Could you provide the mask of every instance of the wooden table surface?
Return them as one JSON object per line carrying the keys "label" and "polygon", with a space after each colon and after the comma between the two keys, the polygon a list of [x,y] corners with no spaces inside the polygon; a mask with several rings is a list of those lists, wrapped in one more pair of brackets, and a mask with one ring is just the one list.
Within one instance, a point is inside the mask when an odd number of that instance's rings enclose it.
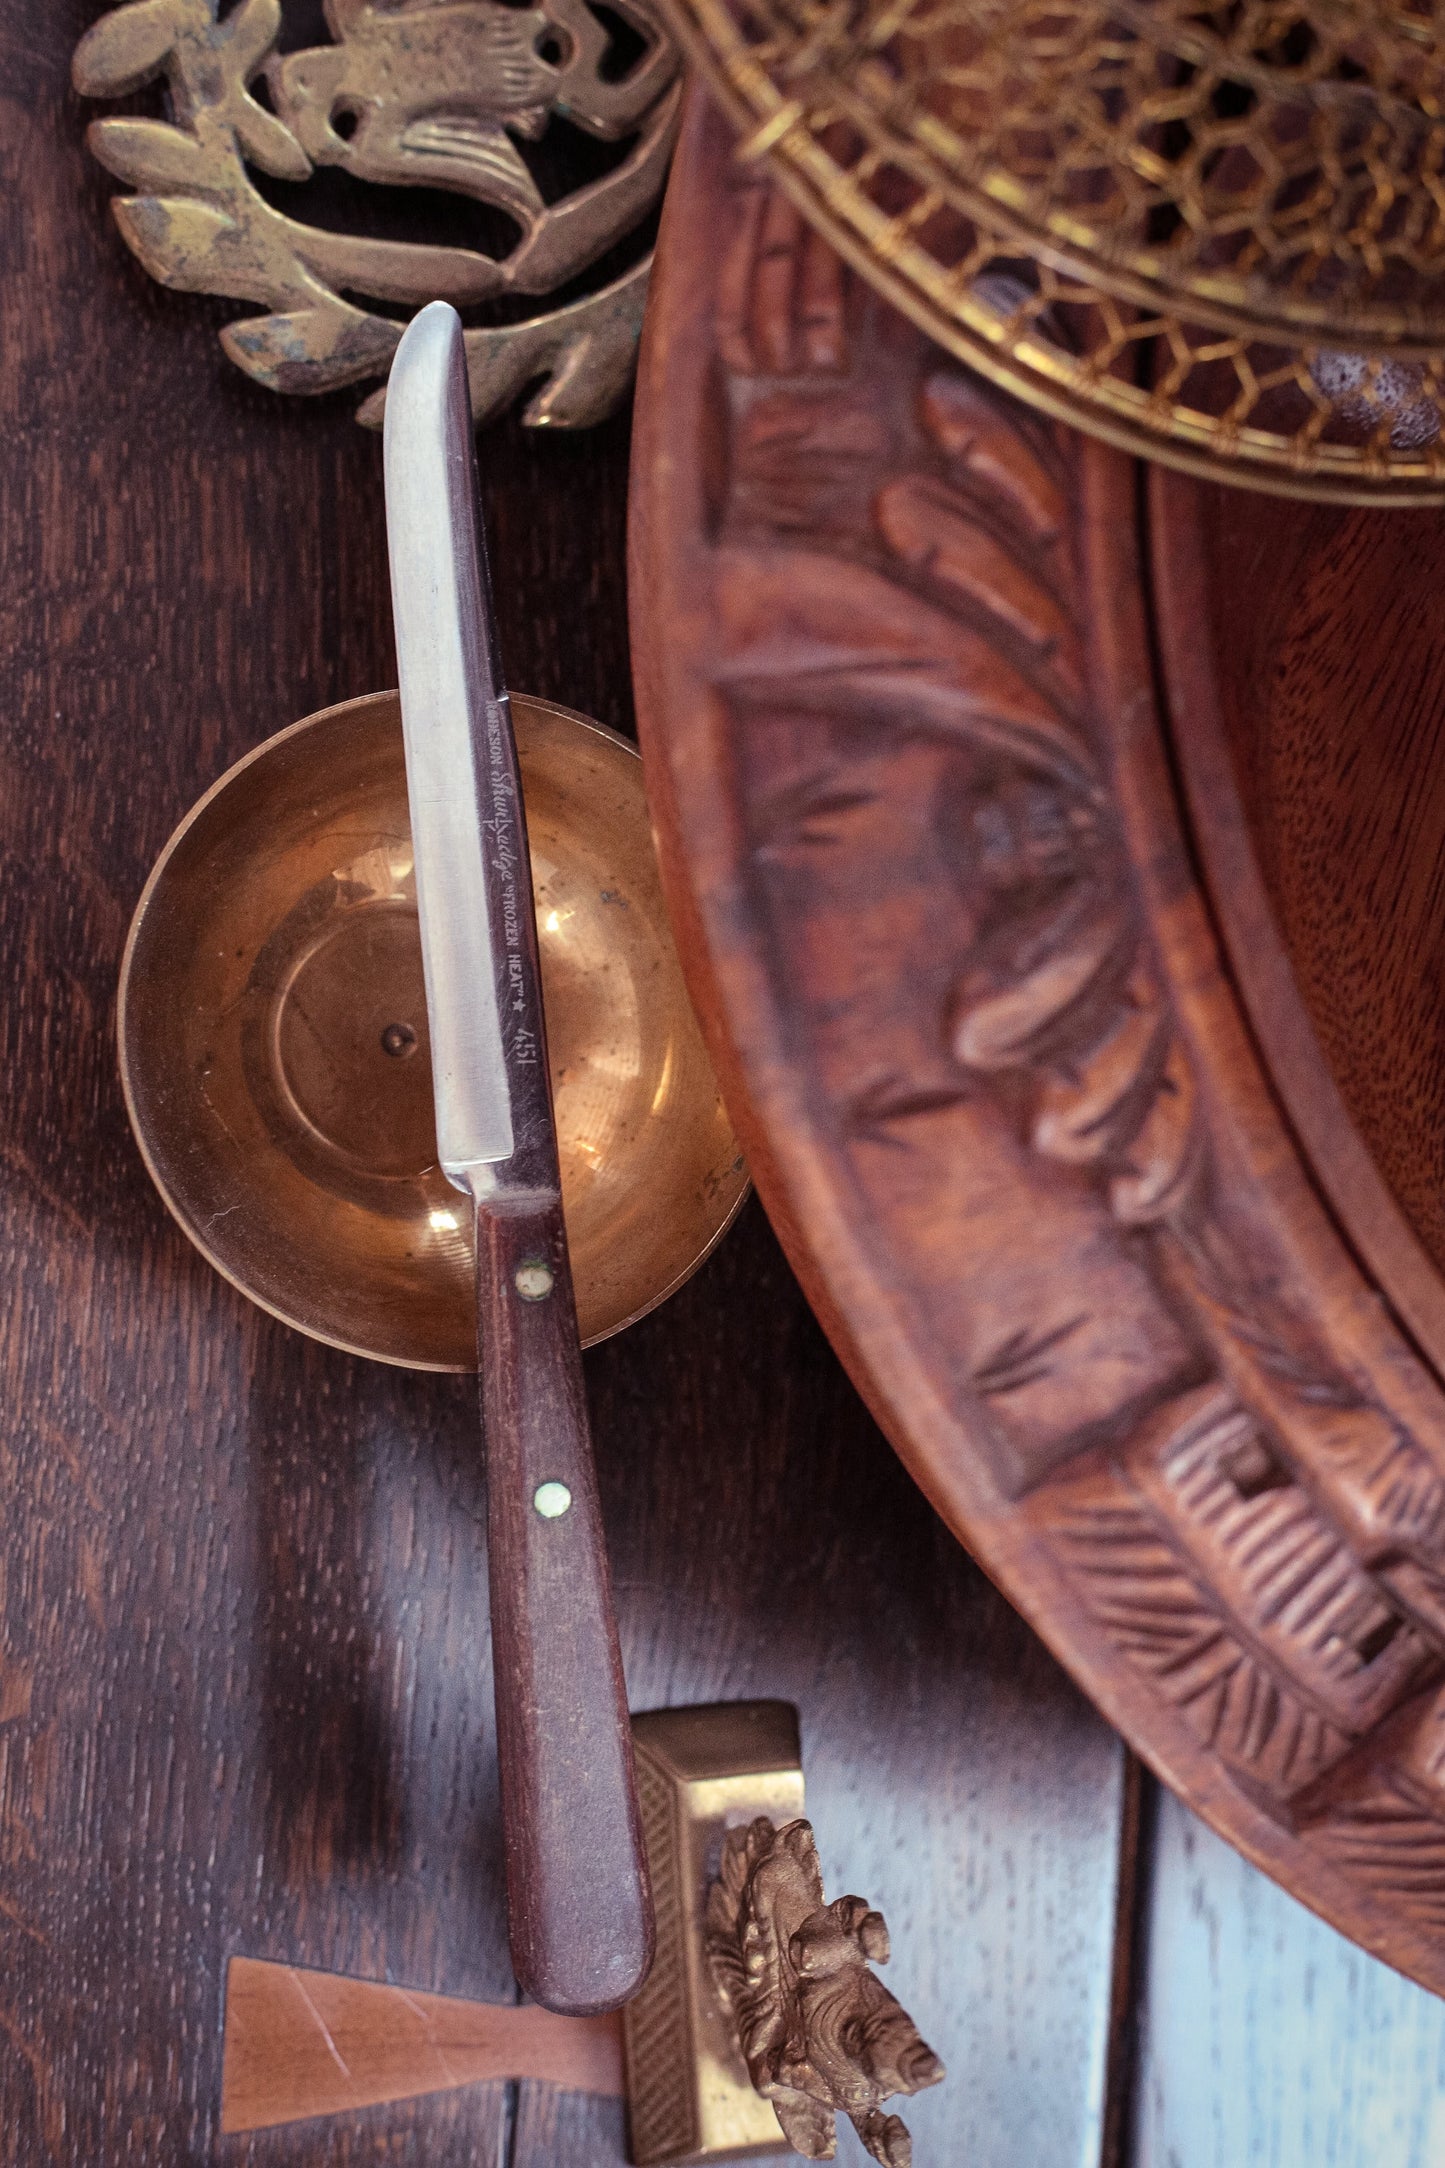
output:
{"label": "wooden table surface", "polygon": [[[534,2085],[479,2087],[240,2140],[218,2138],[222,1992],[228,1956],[261,1956],[483,2000],[512,1998],[502,1907],[473,1385],[354,1361],[294,1336],[218,1280],[169,1221],[130,1141],[114,1064],[114,986],[125,928],[148,868],[179,816],[232,759],[302,713],[393,682],[377,438],[355,426],[349,398],[288,403],[251,386],[221,358],[214,332],[234,307],[159,292],[115,237],[67,67],[96,0],[16,0],[0,20],[0,374],[5,486],[0,495],[0,979],[7,1087],[0,1112],[0,1472],[0,2127],[14,2168],[172,2168],[209,2161],[605,2168],[625,2158],[619,2106]],[[843,1376],[754,1204],[707,1269],[662,1311],[587,1360],[632,1705],[780,1694],[801,1708],[809,1799],[832,1889],[860,1889],[889,1917],[893,1984],[950,2070],[909,2112],[920,2168],[1411,2166],[1440,2158],[1445,2029],[1440,2008],[1338,1943],[1169,1806],[1144,1813],[1151,1854],[1138,1873],[1139,1792],[1116,1742],[925,1506]],[[623,574],[626,418],[585,436],[491,430],[481,446],[505,655],[513,683],[630,727]]]}

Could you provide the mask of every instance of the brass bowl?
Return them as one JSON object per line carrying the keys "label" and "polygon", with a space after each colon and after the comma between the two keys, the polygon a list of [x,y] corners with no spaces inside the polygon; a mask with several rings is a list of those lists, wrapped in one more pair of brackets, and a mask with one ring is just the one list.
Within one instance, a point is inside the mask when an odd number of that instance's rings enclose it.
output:
{"label": "brass bowl", "polygon": [[[349,701],[294,724],[232,767],[193,808],[164,849],[136,910],[121,971],[119,1057],[130,1117],[149,1170],[176,1220],[211,1263],[262,1307],[311,1336],[356,1353],[424,1370],[476,1367],[472,1235],[466,1203],[438,1170],[399,703],[390,692]],[[513,696],[528,820],[565,1205],[582,1338],[596,1343],[654,1308],[697,1269],[745,1198],[748,1179],[691,1009],[664,911],[637,753],[623,738],[545,701]]]}

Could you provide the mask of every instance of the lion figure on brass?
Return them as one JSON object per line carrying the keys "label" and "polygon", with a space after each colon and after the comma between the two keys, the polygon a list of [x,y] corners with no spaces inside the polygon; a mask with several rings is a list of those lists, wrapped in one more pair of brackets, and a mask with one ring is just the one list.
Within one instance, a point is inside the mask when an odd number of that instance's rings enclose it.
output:
{"label": "lion figure on brass", "polygon": [[706,1922],[707,1955],[715,1982],[737,2025],[743,2055],[756,2090],[771,2100],[787,2141],[807,2159],[833,2159],[836,2147],[835,2114],[847,2113],[870,2155],[886,2168],[911,2168],[911,2139],[901,2118],[882,2112],[890,2095],[915,2093],[943,2079],[945,2067],[920,2036],[911,2018],[869,1967],[889,1959],[889,1939],[883,1916],[854,1895],[826,1903],[816,1843],[810,1823],[798,1819],[778,1828],[763,1816],[726,1838],[719,1875],[710,1892]]}

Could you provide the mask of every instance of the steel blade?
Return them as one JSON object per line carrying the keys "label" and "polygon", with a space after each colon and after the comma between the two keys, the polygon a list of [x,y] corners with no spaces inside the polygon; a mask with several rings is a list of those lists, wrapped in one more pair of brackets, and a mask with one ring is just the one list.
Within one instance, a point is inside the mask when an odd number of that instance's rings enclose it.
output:
{"label": "steel blade", "polygon": [[434,302],[412,321],[401,341],[390,375],[385,413],[385,482],[389,556],[441,1166],[454,1185],[476,1194],[496,1188],[498,1163],[512,1161],[522,1143],[542,1141],[544,1166],[518,1171],[550,1188],[545,1160],[556,1160],[551,1134],[528,856],[509,706],[497,658],[476,475],[474,440],[460,318],[448,304]]}

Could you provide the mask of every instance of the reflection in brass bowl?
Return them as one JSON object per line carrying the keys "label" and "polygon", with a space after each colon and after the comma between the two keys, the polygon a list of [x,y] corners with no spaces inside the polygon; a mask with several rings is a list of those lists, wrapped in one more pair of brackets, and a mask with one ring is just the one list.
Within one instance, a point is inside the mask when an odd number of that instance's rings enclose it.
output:
{"label": "reflection in brass bowl", "polygon": [[[121,973],[120,1061],[131,1120],[152,1175],[180,1225],[211,1262],[264,1308],[318,1339],[387,1361],[431,1370],[475,1368],[475,1312],[470,1211],[436,1166],[429,1051],[398,699],[388,692],[330,708],[280,733],[229,771],[194,808],[164,850],[137,909]],[[603,1339],[651,1309],[687,1278],[720,1238],[746,1193],[747,1177],[691,1010],[663,907],[637,755],[627,741],[562,707],[514,695],[513,706],[528,818],[566,1215],[583,1342]]]}

